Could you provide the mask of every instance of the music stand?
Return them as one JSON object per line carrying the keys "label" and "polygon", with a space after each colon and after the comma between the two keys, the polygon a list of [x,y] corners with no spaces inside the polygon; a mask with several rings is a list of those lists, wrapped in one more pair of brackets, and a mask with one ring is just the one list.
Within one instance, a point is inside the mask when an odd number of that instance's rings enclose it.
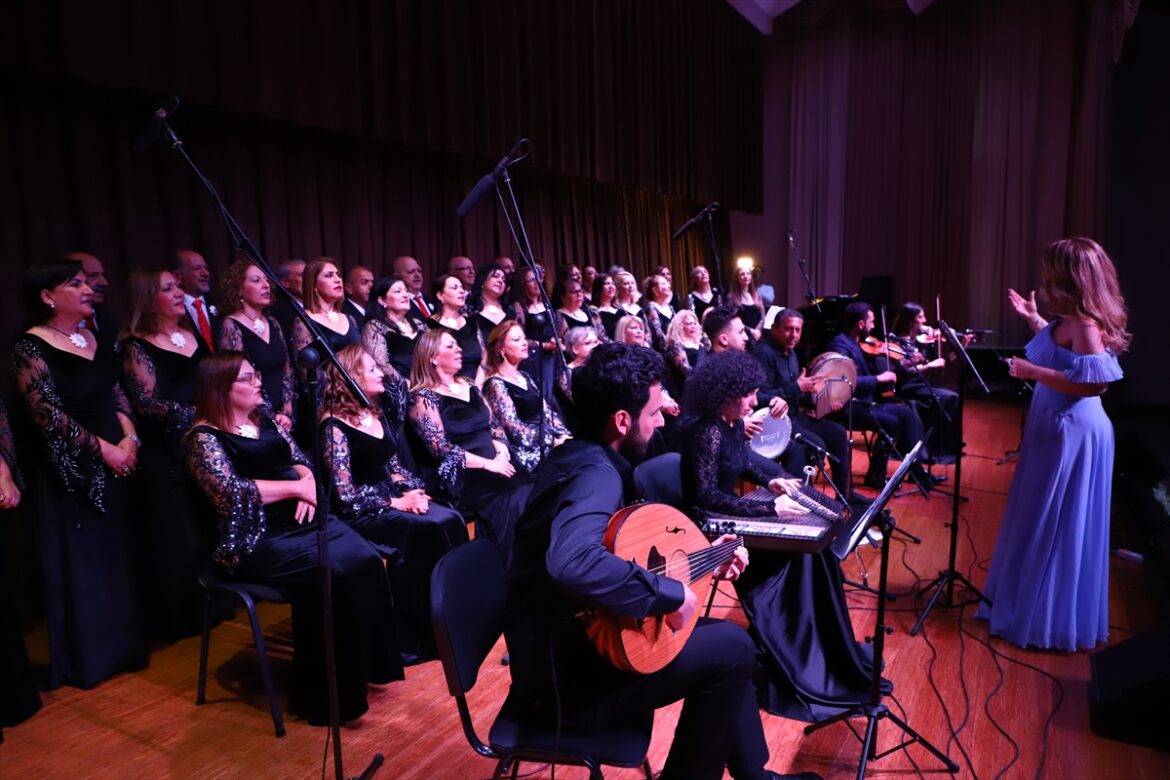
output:
{"label": "music stand", "polygon": [[[942,763],[948,772],[954,774],[960,767],[882,703],[881,676],[884,648],[884,638],[894,630],[885,624],[889,558],[889,537],[895,527],[895,520],[885,508],[912,465],[919,457],[923,445],[920,440],[905,458],[870,506],[855,523],[849,534],[839,535],[830,548],[839,559],[846,557],[863,537],[871,525],[880,529],[883,534],[875,630],[872,640],[874,649],[871,673],[870,703],[856,705],[839,714],[806,727],[803,732],[808,735],[829,725],[855,717],[864,717],[867,722],[864,736],[859,735],[851,723],[846,723],[862,744],[856,780],[863,780],[868,762],[879,758],[918,742]],[[881,753],[877,751],[878,724],[885,719],[890,720],[907,738]]]}
{"label": "music stand", "polygon": [[[930,611],[937,605],[945,589],[947,598],[941,604],[946,608],[955,608],[984,601],[991,605],[990,600],[964,576],[956,570],[959,516],[961,497],[961,478],[965,444],[962,434],[965,399],[964,367],[971,372],[985,393],[989,393],[988,388],[954,330],[941,319],[938,324],[950,348],[963,359],[958,384],[959,403],[958,408],[960,444],[955,463],[955,478],[953,489],[949,552],[947,568],[939,572],[938,576],[919,591],[919,595],[931,589],[935,589],[922,613],[910,632],[911,637],[917,635]],[[954,584],[957,580],[972,592],[973,598],[958,602],[954,601]]]}

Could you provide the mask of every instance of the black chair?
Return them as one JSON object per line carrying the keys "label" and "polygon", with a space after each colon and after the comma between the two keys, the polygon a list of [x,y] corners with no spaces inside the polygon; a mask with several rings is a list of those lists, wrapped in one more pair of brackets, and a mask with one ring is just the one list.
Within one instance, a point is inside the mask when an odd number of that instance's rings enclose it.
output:
{"label": "black chair", "polygon": [[519,708],[509,699],[505,701],[489,731],[487,744],[476,735],[466,695],[476,684],[480,668],[503,632],[507,597],[505,575],[496,547],[485,540],[476,540],[449,551],[436,565],[431,578],[432,618],[440,657],[450,694],[455,698],[465,738],[479,755],[497,760],[493,778],[498,779],[510,768],[512,778],[516,778],[520,760],[589,767],[591,780],[602,780],[601,766],[642,767],[648,780],[653,777],[646,755],[651,737],[652,719],[639,727],[616,725],[589,734],[556,732],[553,728],[518,716]]}
{"label": "black chair", "polygon": [[226,594],[239,600],[248,612],[254,642],[258,655],[261,673],[269,703],[275,734],[279,738],[285,736],[285,728],[270,669],[263,635],[256,610],[256,602],[288,603],[291,599],[285,590],[267,585],[219,580],[212,571],[199,574],[198,580],[204,589],[204,617],[201,644],[196,705],[204,705],[210,635],[216,621],[217,594]]}
{"label": "black chair", "polygon": [[649,459],[638,465],[633,471],[633,483],[639,497],[648,502],[662,503],[678,508],[683,507],[683,498],[681,488],[681,455],[676,452],[668,452]]}

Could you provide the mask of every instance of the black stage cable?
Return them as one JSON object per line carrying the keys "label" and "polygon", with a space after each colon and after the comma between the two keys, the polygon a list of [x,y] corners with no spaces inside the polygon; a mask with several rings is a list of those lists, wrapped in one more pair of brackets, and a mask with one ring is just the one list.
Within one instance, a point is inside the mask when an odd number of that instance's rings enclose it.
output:
{"label": "black stage cable", "polygon": [[995,776],[994,780],[1000,780],[1017,762],[1021,753],[1019,745],[1005,729],[1000,725],[991,712],[991,702],[1003,687],[1005,680],[1005,675],[997,654],[991,644],[967,629],[963,623],[965,608],[962,608],[959,615],[959,627],[961,634],[965,634],[986,647],[989,651],[998,674],[998,681],[994,688],[988,693],[983,706],[985,714],[996,730],[1011,744],[1013,752],[1012,758]]}
{"label": "black stage cable", "polygon": [[[925,624],[921,633],[932,654],[931,659],[927,666],[927,680],[942,709],[948,729],[953,738],[971,773],[973,780],[978,780],[973,764],[955,731],[952,717],[944,699],[934,679],[934,665],[938,658],[938,652],[929,637]],[[949,758],[950,739],[948,740],[946,752]]]}
{"label": "black stage cable", "polygon": [[1023,660],[1007,655],[996,649],[989,641],[988,645],[995,654],[1008,661],[1036,672],[1049,679],[1057,689],[1058,697],[1056,704],[1045,721],[1042,733],[1042,755],[1035,776],[1036,780],[1041,780],[1048,753],[1049,743],[1049,732],[1056,715],[1063,704],[1065,694],[1063,685],[1054,675]]}

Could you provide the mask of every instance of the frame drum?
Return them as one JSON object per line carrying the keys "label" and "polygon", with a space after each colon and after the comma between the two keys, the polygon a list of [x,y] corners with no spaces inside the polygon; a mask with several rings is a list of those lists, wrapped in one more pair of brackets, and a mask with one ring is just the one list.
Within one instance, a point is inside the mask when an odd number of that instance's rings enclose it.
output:
{"label": "frame drum", "polygon": [[837,403],[845,405],[852,399],[857,379],[857,369],[852,359],[845,355],[833,352],[826,352],[815,358],[810,365],[806,375],[822,381],[821,389],[814,393],[815,408],[809,415],[819,419],[832,413],[832,404]]}
{"label": "frame drum", "polygon": [[762,421],[763,425],[762,431],[749,441],[750,448],[758,454],[769,459],[774,459],[780,456],[786,449],[790,441],[792,430],[792,425],[789,415],[778,418],[772,417],[768,408],[762,408],[753,412],[751,418]]}

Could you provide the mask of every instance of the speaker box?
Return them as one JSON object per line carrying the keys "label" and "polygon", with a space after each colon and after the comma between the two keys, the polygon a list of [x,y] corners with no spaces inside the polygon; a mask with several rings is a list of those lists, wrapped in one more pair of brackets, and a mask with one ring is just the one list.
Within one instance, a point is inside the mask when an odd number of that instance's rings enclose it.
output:
{"label": "speaker box", "polygon": [[1089,688],[1090,720],[1093,733],[1124,742],[1162,749],[1170,749],[1170,728],[1165,714],[1170,703],[1170,629],[1162,628],[1150,633],[1137,636],[1095,653],[1090,658],[1092,677]]}

